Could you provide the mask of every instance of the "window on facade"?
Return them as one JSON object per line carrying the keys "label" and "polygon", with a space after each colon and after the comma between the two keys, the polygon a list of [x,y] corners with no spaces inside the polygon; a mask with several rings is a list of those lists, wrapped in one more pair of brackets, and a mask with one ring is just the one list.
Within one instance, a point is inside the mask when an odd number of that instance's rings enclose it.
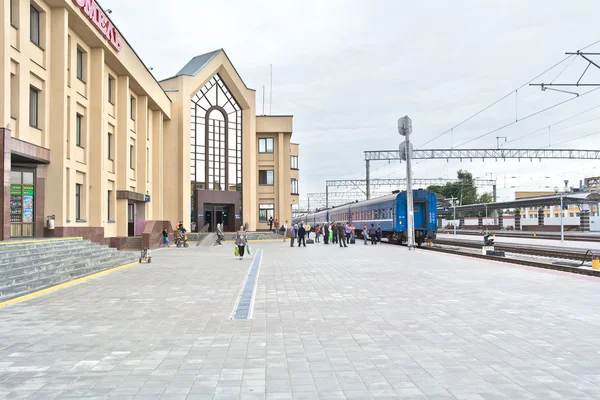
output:
{"label": "window on facade", "polygon": [[113,191],[109,190],[107,192],[107,221],[111,221],[112,220],[111,215],[112,210],[111,208],[112,196],[112,192]]}
{"label": "window on facade", "polygon": [[41,46],[40,27],[40,11],[33,6],[30,6],[30,38],[31,42],[32,42],[38,46]]}
{"label": "window on facade", "polygon": [[114,90],[115,82],[115,78],[114,78],[110,75],[109,74],[108,83],[108,102],[114,105],[115,101],[114,100],[115,95]]}
{"label": "window on facade", "polygon": [[76,220],[81,220],[81,200],[82,188],[82,184],[76,184],[75,197],[76,197],[75,201],[76,213]]}
{"label": "window on facade", "polygon": [[76,146],[82,147],[82,138],[83,120],[83,116],[79,114],[76,114]]}
{"label": "window on facade", "polygon": [[274,171],[272,170],[259,170],[259,184],[262,185],[274,185]]}
{"label": "window on facade", "polygon": [[14,73],[10,75],[11,105],[10,114],[12,118],[16,120],[18,116],[19,94],[19,89],[17,77]]}
{"label": "window on facade", "polygon": [[136,98],[132,96],[131,95],[130,102],[130,118],[131,120],[135,120],[136,114]]}
{"label": "window on facade", "polygon": [[10,0],[10,22],[13,27],[18,28],[19,17],[18,16],[19,0]]}
{"label": "window on facade", "polygon": [[78,47],[77,48],[77,78],[82,81],[84,81],[85,57],[85,55],[83,51],[83,50]]}
{"label": "window on facade", "polygon": [[580,213],[576,213],[576,217],[580,217]]}
{"label": "window on facade", "polygon": [[134,160],[135,150],[134,145],[130,145],[129,159],[130,163],[130,169],[135,169],[135,158]]}
{"label": "window on facade", "polygon": [[274,204],[259,204],[259,222],[268,222],[269,218],[273,217],[274,219]]}
{"label": "window on facade", "polygon": [[291,156],[290,159],[290,163],[291,167],[290,168],[295,170],[299,168],[298,165],[298,156]]}
{"label": "window on facade", "polygon": [[575,216],[574,213],[570,213],[569,215],[570,217],[574,217]]}
{"label": "window on facade", "polygon": [[30,87],[30,101],[29,118],[30,126],[35,128],[39,128],[39,95],[40,91],[34,87]]}
{"label": "window on facade", "polygon": [[298,194],[298,180],[294,178],[292,178],[291,181],[291,194]]}
{"label": "window on facade", "polygon": [[559,216],[558,212],[557,214],[556,212],[554,215],[555,218],[558,218]]}
{"label": "window on facade", "polygon": [[259,138],[259,153],[273,153],[274,151],[274,138]]}
{"label": "window on facade", "polygon": [[192,97],[191,103],[190,158],[190,167],[192,190],[241,191],[242,187],[242,112],[241,108],[218,74],[207,82],[205,86]]}
{"label": "window on facade", "polygon": [[114,160],[113,149],[113,134],[110,132],[108,132],[107,143],[108,148],[107,149],[107,158],[110,160]]}

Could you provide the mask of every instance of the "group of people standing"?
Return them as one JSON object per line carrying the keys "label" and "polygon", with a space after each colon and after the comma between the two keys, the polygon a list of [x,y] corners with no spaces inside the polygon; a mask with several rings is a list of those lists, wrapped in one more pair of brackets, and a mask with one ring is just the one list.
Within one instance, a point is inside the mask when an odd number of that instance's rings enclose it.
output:
{"label": "group of people standing", "polygon": [[[342,222],[332,222],[331,224],[325,223],[322,226],[318,225],[314,228],[315,236],[315,243],[321,243],[321,236],[323,236],[323,241],[326,245],[330,243],[337,244],[341,247],[348,247],[347,244],[354,244],[356,236],[355,227],[353,223],[348,223],[344,225]],[[290,247],[294,247],[295,240],[298,239],[298,247],[302,246],[306,247],[306,236],[310,242],[311,227],[303,221],[299,224],[295,224],[288,227],[286,220],[285,229],[284,242],[288,237],[290,240]],[[371,244],[374,245],[381,241],[382,229],[379,223],[376,229],[373,223],[370,228],[365,224],[362,231],[365,246],[367,243],[367,239],[371,239]]]}

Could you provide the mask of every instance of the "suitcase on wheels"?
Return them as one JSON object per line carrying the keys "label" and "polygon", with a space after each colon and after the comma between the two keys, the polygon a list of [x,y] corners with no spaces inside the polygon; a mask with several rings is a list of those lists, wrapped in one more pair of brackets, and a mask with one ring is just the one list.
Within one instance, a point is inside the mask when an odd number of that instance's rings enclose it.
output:
{"label": "suitcase on wheels", "polygon": [[314,244],[314,240],[313,239],[309,239],[305,242],[308,244]]}
{"label": "suitcase on wheels", "polygon": [[353,238],[350,240],[350,244],[355,244],[355,238]]}

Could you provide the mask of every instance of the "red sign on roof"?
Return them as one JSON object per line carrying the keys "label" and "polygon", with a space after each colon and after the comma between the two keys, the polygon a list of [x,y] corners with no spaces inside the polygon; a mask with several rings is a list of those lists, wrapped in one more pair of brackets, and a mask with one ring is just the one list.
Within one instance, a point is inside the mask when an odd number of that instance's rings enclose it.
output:
{"label": "red sign on roof", "polygon": [[117,52],[120,52],[122,48],[119,32],[94,0],[72,0],[82,11],[110,43]]}

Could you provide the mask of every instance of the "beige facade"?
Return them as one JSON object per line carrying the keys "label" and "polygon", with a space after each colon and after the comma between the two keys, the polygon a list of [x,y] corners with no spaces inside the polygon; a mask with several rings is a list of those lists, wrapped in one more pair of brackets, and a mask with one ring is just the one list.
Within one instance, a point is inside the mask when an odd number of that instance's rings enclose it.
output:
{"label": "beige facade", "polygon": [[[172,119],[165,129],[166,143],[171,143],[173,151],[165,159],[166,164],[174,163],[177,167],[172,180],[165,189],[169,192],[174,192],[182,185],[184,189],[181,196],[165,199],[165,214],[171,221],[182,215],[190,215],[189,223],[198,231],[208,224],[211,231],[217,223],[224,223],[226,232],[236,230],[240,224],[247,224],[250,230],[268,229],[268,217],[291,221],[291,206],[298,202],[298,171],[297,166],[298,146],[291,143],[292,129],[292,116],[256,116],[256,92],[246,86],[223,50],[217,50],[194,58],[175,76],[161,82],[173,102]],[[183,148],[186,154],[191,151],[190,157],[179,157]],[[291,167],[295,156],[296,168]],[[292,179],[297,180],[293,187]]]}
{"label": "beige facade", "polygon": [[[97,3],[92,0],[0,0],[0,124],[1,172],[5,178],[1,196],[4,227],[1,238],[29,236],[82,236],[101,242],[112,242],[108,239],[140,235],[150,221],[167,221],[174,225],[181,220],[189,230],[191,222],[199,229],[202,211],[195,210],[195,218],[190,218],[193,206],[190,200],[197,191],[191,184],[191,129],[190,100],[217,74],[239,106],[243,144],[240,148],[241,173],[239,186],[225,188],[240,194],[239,208],[244,210],[238,221],[248,223],[250,229],[259,229],[259,204],[267,200],[273,203],[280,219],[291,218],[291,205],[299,200],[289,190],[290,180],[299,174],[290,167],[290,155],[299,153],[297,146],[291,144],[292,117],[255,117],[255,92],[247,88],[222,50],[218,51],[194,74],[180,74],[159,84]],[[273,168],[277,182],[268,192],[259,184],[259,165]],[[258,136],[273,138],[277,144],[274,152],[267,157],[259,153]],[[54,216],[54,230],[46,226],[46,216]]]}

